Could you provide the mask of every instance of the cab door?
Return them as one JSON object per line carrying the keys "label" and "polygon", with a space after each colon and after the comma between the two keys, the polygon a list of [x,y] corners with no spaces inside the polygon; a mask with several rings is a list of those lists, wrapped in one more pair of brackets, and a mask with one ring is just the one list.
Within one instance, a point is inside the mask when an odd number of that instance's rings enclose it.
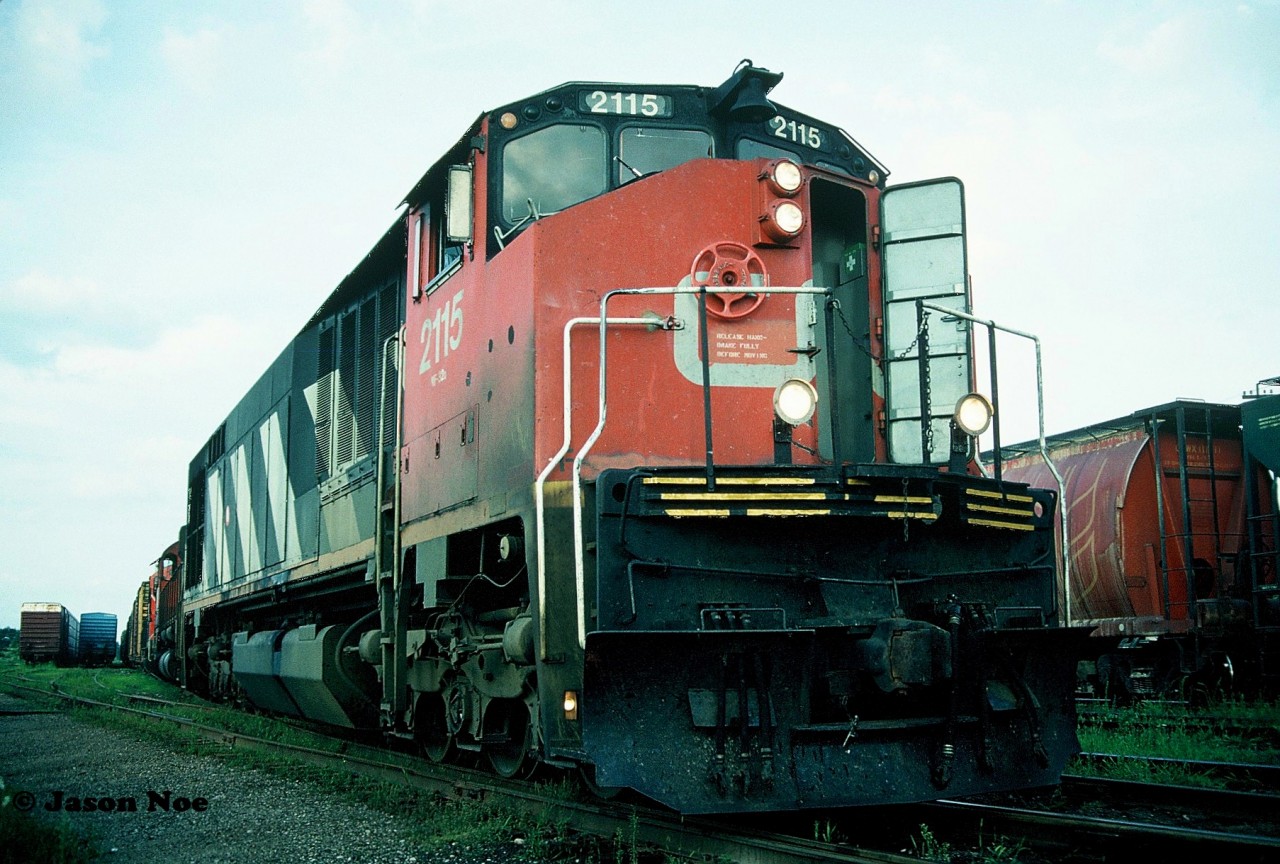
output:
{"label": "cab door", "polygon": [[920,301],[965,313],[972,311],[968,278],[963,185],[957,178],[943,178],[889,187],[881,197],[880,212],[884,294],[886,399],[888,454],[891,462],[912,464],[945,462],[949,455],[950,420],[959,399],[971,391],[973,380],[971,329],[967,320],[917,306]]}

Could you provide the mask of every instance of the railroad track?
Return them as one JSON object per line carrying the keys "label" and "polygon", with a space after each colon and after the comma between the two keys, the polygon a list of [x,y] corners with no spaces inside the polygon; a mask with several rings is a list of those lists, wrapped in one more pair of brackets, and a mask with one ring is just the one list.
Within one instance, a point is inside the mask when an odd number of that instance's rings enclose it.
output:
{"label": "railroad track", "polygon": [[[1140,764],[1152,768],[1165,767],[1182,769],[1224,782],[1232,789],[1280,794],[1280,766],[1254,763],[1236,763],[1100,753],[1082,753],[1075,757],[1076,761],[1101,766],[1123,763]],[[1064,777],[1078,779],[1078,775],[1070,773]]]}
{"label": "railroad track", "polygon": [[1170,728],[1182,731],[1227,736],[1244,740],[1254,741],[1263,746],[1280,747],[1280,729],[1273,725],[1262,725],[1237,719],[1190,714],[1168,713],[1118,716],[1107,710],[1078,709],[1078,723],[1101,729],[1134,728],[1163,729]]}
{"label": "railroad track", "polygon": [[[209,740],[231,748],[285,755],[305,763],[354,773],[451,798],[498,798],[514,809],[537,815],[553,808],[571,830],[606,838],[626,837],[637,846],[664,850],[669,857],[717,858],[741,862],[843,862],[865,864],[904,864],[920,860],[895,853],[904,844],[893,840],[890,849],[866,849],[794,836],[799,824],[815,824],[812,813],[779,819],[691,819],[637,804],[572,801],[541,786],[455,766],[439,766],[413,756],[325,735],[338,743],[338,751],[282,743],[226,730],[174,714],[92,699],[4,681],[5,686],[91,708],[125,712],[184,727]],[[1222,850],[1234,861],[1271,861],[1280,856],[1280,827],[1273,834],[1259,833],[1256,825],[1264,821],[1272,825],[1280,808],[1280,796],[1154,786],[1150,784],[1066,777],[1052,806],[1062,806],[1062,799],[1088,803],[1110,815],[1050,812],[1040,806],[995,801],[949,800],[892,809],[892,818],[870,820],[879,825],[901,820],[904,832],[926,823],[933,832],[952,836],[1007,835],[1060,861],[1095,860],[1100,851],[1183,852],[1192,848]],[[866,837],[867,812],[844,812],[819,820],[838,829],[831,836]],[[149,696],[116,694],[121,699],[158,707],[201,709],[201,705]],[[1176,824],[1178,811],[1215,814],[1192,825]],[[1148,817],[1160,809],[1171,822],[1157,822]],[[764,824],[784,822],[780,830],[763,830]],[[1127,818],[1115,818],[1125,803]]]}
{"label": "railroad track", "polygon": [[[1144,821],[1131,810],[1125,818],[1054,812],[1031,808],[971,801],[944,800],[919,806],[919,811],[934,829],[962,833],[980,830],[1027,839],[1025,843],[1055,861],[1098,860],[1097,856],[1131,855],[1146,858],[1168,857],[1185,860],[1188,855],[1212,853],[1232,862],[1275,862],[1280,854],[1280,837],[1259,834],[1250,827],[1193,827],[1164,822]],[[1273,811],[1280,798],[1271,795]]]}
{"label": "railroad track", "polygon": [[[1066,775],[1050,796],[986,796],[964,801],[947,800],[921,805],[913,815],[926,814],[930,824],[961,833],[978,829],[1027,838],[1025,843],[1053,860],[1089,860],[1090,853],[1185,857],[1194,849],[1224,853],[1231,862],[1280,861],[1280,796],[1274,787],[1251,792]],[[1186,765],[1234,775],[1249,769],[1269,779],[1277,776],[1274,766],[1242,765],[1163,759],[1156,762]],[[1083,753],[1086,758],[1150,761],[1146,758]]]}
{"label": "railroad track", "polygon": [[1188,812],[1202,822],[1247,827],[1249,833],[1280,838],[1280,797],[1274,792],[1246,792],[1223,789],[1153,784],[1122,780],[1067,776],[1059,789],[1066,800],[1078,806],[1103,807],[1119,812],[1134,807],[1160,809],[1185,822]]}

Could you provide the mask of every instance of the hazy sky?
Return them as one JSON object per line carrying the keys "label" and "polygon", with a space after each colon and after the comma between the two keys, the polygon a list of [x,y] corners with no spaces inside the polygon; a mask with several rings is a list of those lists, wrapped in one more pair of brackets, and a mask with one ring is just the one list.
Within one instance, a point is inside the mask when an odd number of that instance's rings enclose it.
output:
{"label": "hazy sky", "polygon": [[[240,396],[393,220],[405,192],[481,111],[573,79],[719,85],[743,58],[786,75],[773,94],[778,102],[844,127],[890,169],[892,183],[954,174],[966,184],[975,313],[1042,338],[1048,432],[1066,430],[1182,397],[1234,403],[1260,379],[1280,374],[1276,315],[1280,278],[1280,2],[854,2],[459,2],[0,0],[0,626],[17,626],[22,601],[62,602],[76,612],[116,612],[122,627],[134,592],[185,516],[186,465]],[[1006,439],[1035,436],[1034,415],[1010,416]],[[1009,407],[1030,377],[1012,374],[1000,384]]]}

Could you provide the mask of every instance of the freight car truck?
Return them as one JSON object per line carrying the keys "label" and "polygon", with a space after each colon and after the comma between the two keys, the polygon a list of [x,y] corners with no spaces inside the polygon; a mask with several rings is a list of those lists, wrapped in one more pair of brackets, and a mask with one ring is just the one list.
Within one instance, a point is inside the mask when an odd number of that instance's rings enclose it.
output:
{"label": "freight car truck", "polygon": [[56,603],[24,603],[21,607],[19,651],[21,659],[31,663],[54,662],[60,665],[69,665],[77,662],[79,655],[79,621],[66,607]]}

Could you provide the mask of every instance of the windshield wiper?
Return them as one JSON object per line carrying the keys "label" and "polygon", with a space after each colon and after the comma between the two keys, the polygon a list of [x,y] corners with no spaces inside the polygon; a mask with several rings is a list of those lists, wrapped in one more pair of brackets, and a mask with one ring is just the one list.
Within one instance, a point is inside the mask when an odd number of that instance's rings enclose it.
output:
{"label": "windshield wiper", "polygon": [[613,158],[617,162],[632,173],[637,180],[646,176],[626,162],[619,156],[615,155]]}

